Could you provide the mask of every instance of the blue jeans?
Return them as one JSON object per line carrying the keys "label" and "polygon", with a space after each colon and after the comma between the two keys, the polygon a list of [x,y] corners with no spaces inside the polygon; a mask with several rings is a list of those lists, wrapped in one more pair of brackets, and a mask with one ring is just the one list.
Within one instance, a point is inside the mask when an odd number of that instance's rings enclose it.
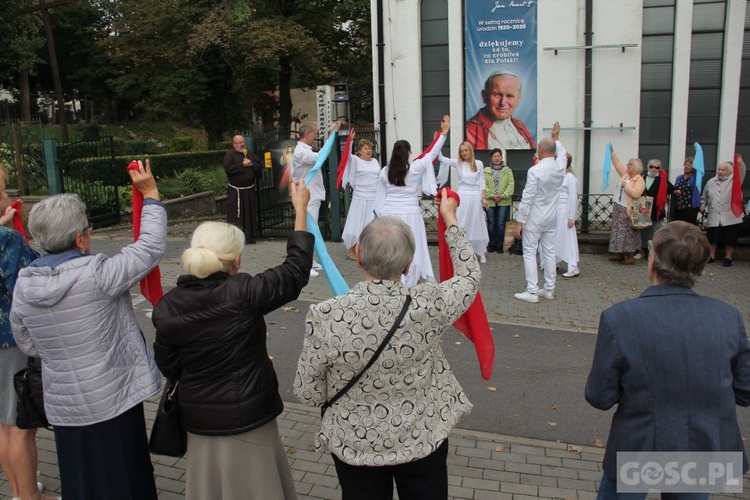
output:
{"label": "blue jeans", "polygon": [[[646,498],[647,493],[617,493],[617,481],[603,474],[596,500],[641,500]],[[708,500],[709,496],[707,493],[661,493],[661,500]]]}
{"label": "blue jeans", "polygon": [[494,247],[502,251],[505,237],[505,228],[510,206],[495,206],[487,209],[488,221],[489,246]]}

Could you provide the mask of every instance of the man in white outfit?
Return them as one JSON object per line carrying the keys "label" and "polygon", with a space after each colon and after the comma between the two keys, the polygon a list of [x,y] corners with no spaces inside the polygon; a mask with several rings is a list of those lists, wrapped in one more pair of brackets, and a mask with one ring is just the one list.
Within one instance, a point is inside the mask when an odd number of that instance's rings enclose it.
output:
{"label": "man in white outfit", "polygon": [[[314,124],[308,123],[303,123],[299,129],[300,138],[297,143],[293,154],[291,166],[291,175],[292,181],[305,180],[318,159],[318,153],[312,150],[312,145],[317,135],[317,128]],[[311,181],[307,186],[310,192],[310,199],[307,209],[317,224],[321,205],[325,198],[326,193],[322,174],[319,169],[314,175]],[[314,277],[319,275],[318,271],[321,269],[320,263],[314,260],[310,275]]]}
{"label": "man in white outfit", "polygon": [[[541,139],[537,151],[540,162],[528,170],[527,180],[516,215],[515,237],[522,238],[525,276],[527,281],[527,291],[513,295],[516,299],[537,303],[540,296],[549,300],[553,300],[556,275],[556,257],[555,250],[557,210],[559,193],[564,179],[567,161],[565,149],[559,141],[560,124],[556,122],[553,127],[552,138]],[[536,255],[541,243],[542,266],[544,270],[545,284],[543,289],[538,289],[538,275]]]}

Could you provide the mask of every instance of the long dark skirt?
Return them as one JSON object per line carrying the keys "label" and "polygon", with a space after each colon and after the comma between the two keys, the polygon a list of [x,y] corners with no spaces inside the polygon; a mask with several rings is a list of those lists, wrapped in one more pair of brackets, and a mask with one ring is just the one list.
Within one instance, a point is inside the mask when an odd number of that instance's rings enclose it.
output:
{"label": "long dark skirt", "polygon": [[259,237],[257,197],[255,188],[237,189],[229,185],[227,193],[227,222],[240,228],[244,232],[246,243],[253,242]]}
{"label": "long dark skirt", "polygon": [[69,427],[55,426],[54,428],[62,487],[62,497],[66,499],[87,500],[157,500],[157,495],[154,476],[148,448],[143,405],[139,404],[124,413],[110,420],[96,424],[80,427]]}

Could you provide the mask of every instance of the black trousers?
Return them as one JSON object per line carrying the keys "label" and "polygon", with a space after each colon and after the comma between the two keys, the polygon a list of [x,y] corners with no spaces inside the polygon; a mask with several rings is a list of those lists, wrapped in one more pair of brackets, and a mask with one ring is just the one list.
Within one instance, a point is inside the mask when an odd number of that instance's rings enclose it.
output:
{"label": "black trousers", "polygon": [[395,480],[398,493],[400,500],[434,500],[447,499],[448,495],[447,465],[448,439],[446,439],[433,453],[421,459],[406,463],[392,466],[356,466],[347,464],[334,455],[333,457],[342,491],[342,500],[393,500],[393,481]]}

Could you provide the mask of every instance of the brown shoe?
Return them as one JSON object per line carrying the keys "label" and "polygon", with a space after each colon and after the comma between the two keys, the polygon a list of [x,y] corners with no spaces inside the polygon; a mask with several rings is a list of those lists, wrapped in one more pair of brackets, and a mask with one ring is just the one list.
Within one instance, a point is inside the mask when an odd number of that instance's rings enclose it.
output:
{"label": "brown shoe", "polygon": [[610,257],[609,256],[609,261],[616,262],[620,262],[624,260],[624,255],[622,254],[616,254]]}
{"label": "brown shoe", "polygon": [[635,260],[632,256],[622,260],[620,263],[622,265],[634,265],[636,261]]}

